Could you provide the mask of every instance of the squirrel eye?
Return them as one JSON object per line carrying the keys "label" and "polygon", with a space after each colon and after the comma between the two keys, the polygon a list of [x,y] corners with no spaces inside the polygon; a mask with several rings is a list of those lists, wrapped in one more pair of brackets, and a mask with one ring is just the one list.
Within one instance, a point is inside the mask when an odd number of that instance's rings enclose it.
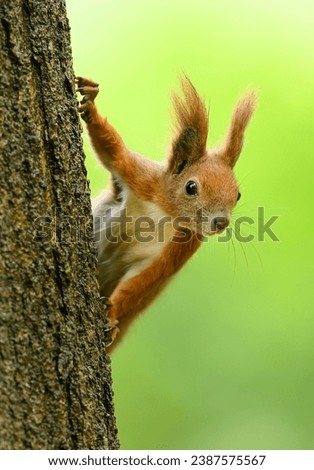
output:
{"label": "squirrel eye", "polygon": [[241,193],[239,192],[238,191],[237,201],[239,201],[241,197]]}
{"label": "squirrel eye", "polygon": [[186,193],[191,196],[197,195],[198,191],[198,189],[197,185],[195,181],[188,181],[186,184],[185,189]]}

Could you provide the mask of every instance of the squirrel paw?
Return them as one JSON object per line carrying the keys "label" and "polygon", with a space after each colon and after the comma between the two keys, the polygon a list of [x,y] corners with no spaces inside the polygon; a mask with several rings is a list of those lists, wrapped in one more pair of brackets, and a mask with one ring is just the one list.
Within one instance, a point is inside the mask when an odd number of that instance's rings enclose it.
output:
{"label": "squirrel paw", "polygon": [[118,321],[116,320],[112,320],[108,318],[107,321],[107,323],[104,330],[105,332],[105,345],[107,349],[110,345],[111,346],[119,332],[120,331],[118,327],[117,328]]}
{"label": "squirrel paw", "polygon": [[102,296],[101,298],[100,296],[100,299],[105,307],[107,311],[111,306],[112,308],[112,302],[111,302],[109,297]]}
{"label": "squirrel paw", "polygon": [[88,123],[92,122],[91,108],[96,97],[99,91],[99,84],[88,79],[81,77],[76,77],[75,82],[77,86],[76,92],[79,92],[83,97],[80,103],[78,110],[83,120]]}
{"label": "squirrel paw", "polygon": [[105,308],[106,317],[107,317],[105,326],[104,330],[105,334],[105,345],[107,349],[114,341],[116,337],[120,330],[117,326],[118,324],[118,320],[110,318],[110,308],[111,310],[113,304],[112,303],[109,297],[102,296],[100,299],[102,302]]}

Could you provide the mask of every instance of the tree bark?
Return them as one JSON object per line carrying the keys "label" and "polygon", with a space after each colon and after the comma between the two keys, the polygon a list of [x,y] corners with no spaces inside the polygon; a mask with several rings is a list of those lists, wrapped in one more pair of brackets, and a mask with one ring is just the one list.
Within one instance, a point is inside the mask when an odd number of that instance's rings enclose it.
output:
{"label": "tree bark", "polygon": [[74,87],[69,28],[64,0],[4,0],[0,6],[1,25],[0,34],[1,57],[0,212],[1,235],[0,243],[0,448],[6,449],[116,449],[118,445],[112,398],[110,362],[106,354],[104,333],[105,315],[99,297],[96,273],[96,254],[93,240],[90,195],[85,168]]}

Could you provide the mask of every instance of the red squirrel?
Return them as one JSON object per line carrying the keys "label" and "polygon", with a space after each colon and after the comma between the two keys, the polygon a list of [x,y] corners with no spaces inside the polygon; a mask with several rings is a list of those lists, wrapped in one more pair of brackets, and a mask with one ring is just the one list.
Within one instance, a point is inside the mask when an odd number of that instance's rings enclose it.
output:
{"label": "red squirrel", "polygon": [[205,237],[221,233],[229,224],[232,211],[240,197],[239,189],[233,172],[233,168],[241,152],[245,130],[255,109],[256,98],[254,93],[246,93],[236,105],[226,139],[220,147],[213,150],[206,148],[208,129],[208,112],[204,103],[187,77],[182,78],[183,99],[175,94],[173,98],[177,127],[168,158],[164,164],[152,161],[128,149],[117,131],[98,112],[95,101],[100,86],[88,78],[76,77],[77,90],[83,97],[78,110],[86,124],[91,142],[101,163],[111,174],[111,184],[109,189],[96,200],[93,209],[95,235],[98,252],[98,262],[100,295],[107,299],[108,330],[110,338],[108,347],[110,351],[122,338],[135,317],[149,305],[200,246]]}

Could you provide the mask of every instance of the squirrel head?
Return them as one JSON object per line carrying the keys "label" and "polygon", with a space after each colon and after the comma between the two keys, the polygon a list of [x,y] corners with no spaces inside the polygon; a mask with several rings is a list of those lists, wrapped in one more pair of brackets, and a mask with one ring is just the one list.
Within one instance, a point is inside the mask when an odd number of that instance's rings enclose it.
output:
{"label": "squirrel head", "polygon": [[208,131],[208,112],[204,103],[187,77],[182,78],[183,99],[175,94],[173,99],[177,120],[177,134],[174,138],[166,172],[165,189],[170,210],[173,215],[182,219],[182,224],[204,236],[209,236],[221,232],[229,225],[232,211],[240,196],[238,185],[233,172],[233,168],[239,157],[243,144],[245,130],[255,109],[256,97],[252,92],[245,94],[239,101],[235,107],[226,139],[220,147],[214,150],[208,150],[206,146]]}

